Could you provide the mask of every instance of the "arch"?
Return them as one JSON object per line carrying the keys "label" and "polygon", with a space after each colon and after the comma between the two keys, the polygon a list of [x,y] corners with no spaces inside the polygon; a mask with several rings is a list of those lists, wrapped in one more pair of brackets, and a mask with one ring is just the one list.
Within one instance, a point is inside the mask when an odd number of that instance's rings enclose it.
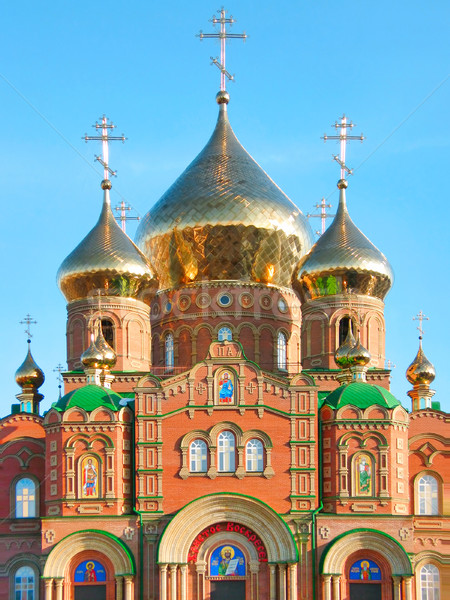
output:
{"label": "arch", "polygon": [[[92,421],[111,421],[111,422],[115,421],[115,414],[112,410],[107,407],[104,406],[100,406],[91,412],[89,420]],[[101,415],[101,413],[103,413],[103,417],[99,419],[97,419],[97,415]]]}
{"label": "arch", "polygon": [[250,528],[259,535],[267,551],[269,563],[282,562],[296,562],[298,558],[297,548],[291,532],[286,524],[271,508],[254,498],[237,494],[224,493],[201,497],[182,508],[168,524],[162,535],[158,550],[158,563],[187,563],[188,552],[193,541],[201,531],[212,523],[220,521],[227,521],[240,523]]}
{"label": "arch", "polygon": [[422,471],[415,476],[414,481],[414,514],[419,515],[439,515],[441,512],[442,477],[436,472],[426,470],[428,471]]}
{"label": "arch", "polygon": [[285,329],[280,329],[277,333],[277,368],[284,371],[287,370],[288,363],[287,362],[287,353],[288,341],[289,337]]}
{"label": "arch", "polygon": [[82,408],[80,407],[73,407],[64,412],[62,419],[65,422],[70,421],[72,416],[74,416],[78,414],[81,418],[76,421],[87,422],[89,419],[88,413]]}
{"label": "arch", "polygon": [[234,332],[233,333],[233,328],[228,324],[221,324],[216,328],[216,332],[215,336],[218,341],[232,341],[236,336]]}
{"label": "arch", "polygon": [[216,445],[218,435],[223,431],[228,430],[232,432],[235,436],[237,446],[242,446],[242,437],[243,433],[241,428],[236,424],[232,422],[224,422],[226,421],[215,424],[210,430],[210,436],[212,443],[212,445]]}
{"label": "arch", "polygon": [[190,443],[196,439],[200,439],[204,441],[209,447],[211,444],[211,439],[209,435],[206,431],[200,430],[194,430],[185,434],[182,439],[180,443],[180,449],[188,449]]}
{"label": "arch", "polygon": [[11,483],[11,505],[13,510],[14,518],[19,519],[35,518],[39,516],[39,498],[40,482],[34,474],[26,473],[22,473],[15,477]]}
{"label": "arch", "polygon": [[96,551],[108,557],[113,565],[115,576],[135,575],[135,566],[132,553],[124,542],[111,533],[107,533],[90,529],[70,534],[61,540],[51,551],[47,558],[44,569],[43,578],[64,578],[66,569],[72,558],[76,555],[85,550],[92,551]]}
{"label": "arch", "polygon": [[400,576],[409,577],[413,575],[411,562],[406,552],[399,542],[387,534],[372,529],[360,528],[347,533],[343,533],[332,541],[327,547],[322,555],[319,568],[319,572],[323,575],[333,575],[344,572],[345,565],[348,558],[351,554],[358,550],[365,551],[369,549],[378,553],[386,558],[390,565],[393,576]]}
{"label": "arch", "polygon": [[270,437],[267,433],[260,430],[250,430],[243,433],[242,438],[242,443],[243,445],[248,441],[253,438],[257,438],[261,440],[265,448],[273,448],[273,444]]}

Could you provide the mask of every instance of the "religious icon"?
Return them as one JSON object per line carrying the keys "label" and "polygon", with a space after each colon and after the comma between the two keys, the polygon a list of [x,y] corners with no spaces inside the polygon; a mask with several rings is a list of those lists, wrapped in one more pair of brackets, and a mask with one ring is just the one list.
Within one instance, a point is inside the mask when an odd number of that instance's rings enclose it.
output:
{"label": "religious icon", "polygon": [[245,576],[245,558],[242,552],[239,548],[229,545],[225,545],[215,549],[211,557],[210,576],[228,577]]}
{"label": "religious icon", "polygon": [[233,399],[233,394],[234,390],[233,379],[232,374],[228,371],[224,371],[220,374],[219,381],[219,404],[228,404],[232,403]]}
{"label": "religious icon", "polygon": [[372,472],[370,463],[370,459],[364,455],[358,457],[356,464],[357,490],[357,495],[372,495]]}
{"label": "religious icon", "polygon": [[97,578],[94,564],[91,560],[86,563],[86,570],[84,576],[84,581],[87,582],[93,582],[97,581]]}
{"label": "religious icon", "polygon": [[101,563],[94,560],[87,560],[79,564],[75,571],[74,578],[74,583],[95,583],[102,582],[106,581],[106,572],[104,567]]}
{"label": "religious icon", "polygon": [[358,560],[351,566],[349,576],[350,580],[371,581],[381,581],[381,571],[378,565],[374,561],[365,559],[366,560]]}
{"label": "religious icon", "polygon": [[83,459],[82,470],[82,497],[90,497],[94,498],[98,497],[98,476],[97,459],[90,457]]}

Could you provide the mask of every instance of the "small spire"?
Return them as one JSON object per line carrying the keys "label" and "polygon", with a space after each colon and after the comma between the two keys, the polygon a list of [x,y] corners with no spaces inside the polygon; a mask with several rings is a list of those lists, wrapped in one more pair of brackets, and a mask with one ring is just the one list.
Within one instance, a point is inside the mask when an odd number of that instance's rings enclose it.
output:
{"label": "small spire", "polygon": [[29,343],[32,336],[31,329],[31,325],[33,325],[37,324],[37,321],[33,319],[29,313],[25,317],[22,321],[18,322],[21,324],[25,324],[26,326],[25,332],[27,336],[28,340],[28,344]]}
{"label": "small spire", "polygon": [[139,221],[141,216],[128,216],[126,211],[136,210],[130,205],[127,205],[123,199],[119,205],[113,208],[115,212],[120,214],[116,215],[116,219],[120,221],[120,225],[123,232],[126,233],[126,222],[131,220],[135,220]]}
{"label": "small spire", "polygon": [[58,380],[59,398],[63,397],[62,396],[62,388],[63,380],[62,373],[65,369],[61,363],[58,363],[58,365],[52,371],[59,374],[56,376],[57,382]]}
{"label": "small spire", "polygon": [[321,200],[320,204],[318,203],[315,204],[315,208],[321,209],[319,214],[313,214],[309,213],[306,215],[308,219],[313,218],[321,218],[321,232],[318,231],[314,232],[318,235],[322,235],[325,231],[326,227],[326,219],[331,218],[335,216],[335,214],[326,213],[326,209],[332,207],[332,204],[326,203],[326,199],[323,197]]}
{"label": "small spire", "polygon": [[[246,40],[248,36],[245,32],[241,34],[230,33],[226,28],[227,25],[232,26],[236,21],[232,16],[226,17],[226,10],[223,8],[219,10],[218,9],[219,17],[213,16],[210,20],[214,26],[220,23],[220,31],[216,33],[203,33],[201,30],[197,36],[201,41],[204,39],[220,39],[220,60],[217,58],[211,57],[212,64],[216,65],[221,72],[220,89],[221,93],[226,91],[226,79],[234,82],[234,76],[229,73],[226,68],[226,41],[229,39],[241,39]],[[216,99],[219,104],[228,103],[228,100],[219,102],[218,96]],[[223,99],[225,96],[221,96]]]}
{"label": "small spire", "polygon": [[26,358],[17,370],[15,374],[15,381],[22,389],[21,393],[17,394],[16,396],[20,402],[20,408],[21,412],[25,412],[39,414],[39,404],[44,396],[36,390],[41,387],[45,380],[44,373],[35,361],[31,353],[31,341],[29,338],[27,341],[28,348]]}
{"label": "small spire", "polygon": [[348,141],[357,140],[362,142],[365,139],[362,133],[358,136],[350,135],[347,134],[347,129],[352,129],[355,125],[352,121],[348,122],[344,113],[339,122],[337,120],[333,126],[336,130],[340,130],[339,135],[330,135],[324,134],[321,139],[325,142],[328,140],[336,140],[340,142],[340,155],[332,155],[333,159],[340,165],[340,179],[345,180],[346,174],[351,175],[353,174],[353,170],[346,165],[346,145]]}
{"label": "small spire", "polygon": [[420,322],[417,328],[419,331],[419,348],[415,358],[406,370],[406,379],[413,385],[413,389],[408,391],[408,395],[412,398],[413,410],[419,410],[423,408],[432,408],[431,400],[435,392],[429,388],[435,378],[436,374],[434,366],[426,357],[422,347],[423,333],[424,335],[423,324],[423,320],[430,320],[421,311],[412,319]]}

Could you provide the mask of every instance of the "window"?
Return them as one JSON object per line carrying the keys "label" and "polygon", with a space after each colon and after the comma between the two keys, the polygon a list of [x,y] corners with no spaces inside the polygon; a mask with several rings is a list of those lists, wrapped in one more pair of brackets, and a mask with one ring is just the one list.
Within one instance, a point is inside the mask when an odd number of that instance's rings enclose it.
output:
{"label": "window", "polygon": [[430,475],[424,475],[419,479],[417,492],[418,504],[418,514],[423,515],[438,515],[438,484],[437,479]]}
{"label": "window", "polygon": [[283,370],[287,370],[287,339],[285,334],[279,331],[277,341],[277,361],[278,369]]}
{"label": "window", "polygon": [[16,572],[14,579],[14,600],[35,600],[35,574],[32,568],[28,566],[21,566]]}
{"label": "window", "polygon": [[246,470],[249,472],[263,472],[263,445],[261,441],[257,439],[252,439],[247,443],[246,448]]}
{"label": "window", "polygon": [[420,600],[440,600],[440,577],[438,568],[432,564],[425,564],[420,571]]}
{"label": "window", "polygon": [[[347,336],[349,329],[351,321],[350,317],[346,316],[340,320],[339,325],[339,346],[341,346],[345,340]],[[352,331],[354,334],[355,328],[354,330],[353,322],[352,324]]]}
{"label": "window", "polygon": [[207,472],[207,446],[204,440],[194,440],[190,445],[190,472]]}
{"label": "window", "polygon": [[15,488],[15,518],[32,518],[36,516],[36,484],[32,479],[25,477],[17,481]]}
{"label": "window", "polygon": [[109,345],[113,350],[114,348],[114,325],[112,321],[108,319],[102,319],[101,322],[102,333],[105,340]]}
{"label": "window", "polygon": [[232,332],[230,328],[226,327],[221,327],[218,333],[218,341],[232,341]]}
{"label": "window", "polygon": [[165,362],[166,370],[173,370],[174,366],[174,341],[173,334],[169,333],[165,339]]}
{"label": "window", "polygon": [[222,431],[218,437],[218,472],[235,472],[235,439],[233,435],[230,431]]}

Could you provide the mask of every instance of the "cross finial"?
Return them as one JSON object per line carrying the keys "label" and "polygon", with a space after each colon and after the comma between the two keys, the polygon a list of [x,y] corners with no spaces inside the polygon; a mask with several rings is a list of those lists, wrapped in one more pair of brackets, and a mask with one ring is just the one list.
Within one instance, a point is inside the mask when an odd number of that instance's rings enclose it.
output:
{"label": "cross finial", "polygon": [[231,33],[227,31],[226,26],[228,25],[232,26],[236,21],[232,16],[226,17],[226,12],[224,8],[222,8],[216,12],[219,12],[220,17],[213,16],[210,20],[214,26],[220,23],[220,32],[216,33],[204,33],[201,31],[197,36],[201,41],[204,39],[220,39],[220,62],[217,58],[211,57],[212,63],[218,67],[221,73],[221,91],[225,91],[226,87],[226,77],[231,81],[234,81],[234,75],[231,75],[226,69],[226,39],[241,39],[246,40],[248,36],[244,33],[240,34]]}
{"label": "cross finial", "polygon": [[32,336],[31,329],[31,325],[37,324],[37,321],[32,318],[30,314],[27,314],[25,318],[21,321],[20,320],[20,324],[24,324],[26,325],[25,334],[26,332],[28,338],[28,342],[30,343],[30,339]]}
{"label": "cross finial", "polygon": [[322,198],[320,203],[315,204],[315,208],[320,208],[321,210],[320,214],[312,214],[308,213],[307,218],[321,218],[321,232],[316,232],[319,236],[325,232],[326,224],[326,219],[336,216],[334,214],[330,214],[326,212],[326,208],[331,208],[332,206],[331,204],[327,204],[325,198]]}
{"label": "cross finial", "polygon": [[113,136],[108,134],[108,130],[112,130],[117,127],[112,122],[108,123],[108,118],[104,115],[101,120],[101,123],[96,122],[93,126],[97,131],[101,129],[101,135],[95,136],[88,136],[86,133],[83,139],[87,142],[93,140],[102,142],[102,156],[95,156],[95,158],[104,168],[104,180],[109,180],[109,175],[116,176],[117,172],[112,170],[109,166],[109,152],[108,141],[121,141],[124,143],[127,138],[122,134],[122,136]]}
{"label": "cross finial", "polygon": [[58,374],[56,378],[58,382],[59,394],[59,398],[61,398],[61,394],[63,379],[61,373],[65,370],[62,364],[61,363],[57,363],[59,364],[53,369],[53,372],[57,372]]}
{"label": "cross finial", "polygon": [[133,209],[130,205],[128,205],[122,200],[120,204],[113,209],[116,211],[121,213],[115,218],[120,221],[121,227],[123,232],[126,233],[126,221],[133,220],[140,221],[140,216],[127,216],[126,211],[129,211]]}
{"label": "cross finial", "polygon": [[346,174],[352,175],[354,171],[346,165],[346,145],[348,141],[357,140],[362,141],[365,139],[363,135],[355,136],[347,134],[347,129],[351,129],[356,125],[351,122],[347,122],[347,118],[344,114],[338,123],[337,121],[332,125],[336,130],[340,130],[339,135],[328,136],[324,134],[321,139],[325,142],[328,140],[336,140],[340,142],[340,155],[332,155],[334,160],[340,165],[341,169],[340,174],[341,174],[340,179],[345,179]]}
{"label": "cross finial", "polygon": [[416,328],[418,329],[420,334],[419,339],[421,342],[424,333],[423,326],[423,321],[425,320],[429,320],[429,318],[425,316],[421,309],[418,314],[414,318],[413,316],[413,320],[418,321],[419,321],[419,326]]}

